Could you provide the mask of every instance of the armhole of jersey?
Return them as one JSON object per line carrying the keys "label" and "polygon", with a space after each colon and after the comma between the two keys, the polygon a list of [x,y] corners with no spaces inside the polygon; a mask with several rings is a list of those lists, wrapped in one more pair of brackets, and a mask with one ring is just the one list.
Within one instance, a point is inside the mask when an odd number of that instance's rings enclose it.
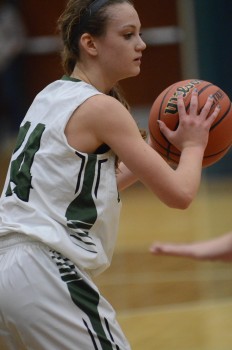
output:
{"label": "armhole of jersey", "polygon": [[102,145],[98,147],[94,153],[95,154],[103,154],[109,151],[110,149],[110,147],[106,144],[102,144]]}

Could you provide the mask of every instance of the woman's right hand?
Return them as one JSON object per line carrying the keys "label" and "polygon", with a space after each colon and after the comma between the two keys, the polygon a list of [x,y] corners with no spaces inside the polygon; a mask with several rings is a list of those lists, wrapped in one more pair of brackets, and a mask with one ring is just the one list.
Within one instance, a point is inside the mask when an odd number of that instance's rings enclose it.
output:
{"label": "woman's right hand", "polygon": [[177,100],[179,116],[179,124],[177,129],[173,131],[168,128],[163,121],[159,121],[160,129],[163,134],[169,141],[172,144],[180,151],[187,147],[199,147],[204,150],[208,142],[209,132],[210,128],[214,121],[217,117],[220,111],[220,106],[218,105],[210,116],[209,115],[213,104],[213,100],[212,96],[209,96],[204,106],[198,115],[198,92],[195,88],[192,93],[189,112],[187,114],[182,94],[179,94]]}

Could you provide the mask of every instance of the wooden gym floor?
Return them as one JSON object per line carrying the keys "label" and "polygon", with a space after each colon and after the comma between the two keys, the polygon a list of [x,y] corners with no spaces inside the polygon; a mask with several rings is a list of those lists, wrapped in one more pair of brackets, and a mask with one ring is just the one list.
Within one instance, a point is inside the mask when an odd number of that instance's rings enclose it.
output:
{"label": "wooden gym floor", "polygon": [[232,181],[209,181],[203,180],[198,196],[189,209],[183,211],[167,208],[160,202],[146,189],[142,185],[138,185],[125,191],[122,195],[123,205],[119,238],[111,267],[96,280],[103,294],[114,306],[118,313],[118,318],[123,329],[129,339],[134,350],[232,350],[232,320],[231,316],[232,308],[232,264],[219,262],[198,262],[182,258],[151,256],[147,249],[153,240],[172,241],[178,242],[205,239],[221,234],[232,229],[231,205],[232,187]]}
{"label": "wooden gym floor", "polygon": [[[231,203],[232,191],[232,180],[215,181],[203,178],[199,194],[189,209],[183,211],[167,208],[160,202],[146,189],[141,185],[137,185],[125,191],[121,196],[123,203],[119,236],[111,267],[95,280],[102,293],[112,304],[117,312],[119,321],[134,350],[232,350],[232,264],[219,262],[195,262],[184,258],[162,257],[151,256],[148,250],[152,241],[156,240],[181,242],[205,239],[221,234],[232,229]],[[0,163],[0,186],[2,187],[9,155],[2,155]]]}

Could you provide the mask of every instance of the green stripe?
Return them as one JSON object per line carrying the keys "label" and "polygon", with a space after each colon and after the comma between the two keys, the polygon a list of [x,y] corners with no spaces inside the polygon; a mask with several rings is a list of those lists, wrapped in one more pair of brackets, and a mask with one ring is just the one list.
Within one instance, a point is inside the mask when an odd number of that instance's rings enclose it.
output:
{"label": "green stripe", "polygon": [[94,200],[92,196],[94,180],[95,176],[95,170],[97,159],[98,157],[88,156],[86,165],[85,170],[84,178],[82,186],[81,191],[67,209],[66,214],[68,225],[70,227],[77,229],[89,230],[95,222],[97,218],[97,212]]}
{"label": "green stripe", "polygon": [[100,298],[98,293],[88,285],[85,281],[81,280],[69,282],[67,285],[71,295],[71,297],[74,303],[88,316],[94,330],[98,336],[99,341],[103,350],[113,350],[113,347],[110,341],[107,337],[101,322],[101,319],[98,310],[99,298]]}

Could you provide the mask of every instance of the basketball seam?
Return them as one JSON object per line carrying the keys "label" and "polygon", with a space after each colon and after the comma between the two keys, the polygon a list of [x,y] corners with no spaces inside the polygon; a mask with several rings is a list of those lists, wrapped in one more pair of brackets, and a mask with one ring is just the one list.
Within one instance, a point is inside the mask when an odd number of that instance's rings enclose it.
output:
{"label": "basketball seam", "polygon": [[231,101],[227,110],[223,115],[210,129],[210,131],[214,129],[215,127],[221,123],[223,119],[225,119],[229,112],[230,112],[231,106]]}

